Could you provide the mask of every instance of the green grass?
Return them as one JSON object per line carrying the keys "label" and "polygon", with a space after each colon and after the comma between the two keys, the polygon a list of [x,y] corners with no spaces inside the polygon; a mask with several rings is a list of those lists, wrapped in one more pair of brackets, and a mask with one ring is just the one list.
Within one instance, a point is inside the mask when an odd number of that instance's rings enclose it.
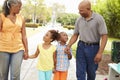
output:
{"label": "green grass", "polygon": [[[112,38],[108,38],[108,39],[104,52],[104,54],[111,54],[111,49],[112,41],[120,41],[120,39]],[[76,55],[76,51],[77,41],[76,43],[72,45],[72,49],[73,55],[74,57]]]}

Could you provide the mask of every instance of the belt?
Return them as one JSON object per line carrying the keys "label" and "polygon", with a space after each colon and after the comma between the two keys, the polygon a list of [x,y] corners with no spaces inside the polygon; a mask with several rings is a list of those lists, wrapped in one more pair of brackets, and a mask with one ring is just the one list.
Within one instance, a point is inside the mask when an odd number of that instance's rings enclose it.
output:
{"label": "belt", "polygon": [[81,42],[86,45],[99,45],[99,42],[94,42],[92,43],[86,42],[79,40]]}

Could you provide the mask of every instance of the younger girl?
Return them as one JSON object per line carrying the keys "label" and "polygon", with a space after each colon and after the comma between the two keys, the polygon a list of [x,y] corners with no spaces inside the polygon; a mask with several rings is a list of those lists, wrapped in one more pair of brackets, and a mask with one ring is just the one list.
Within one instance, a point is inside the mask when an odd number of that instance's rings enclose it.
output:
{"label": "younger girl", "polygon": [[55,52],[56,56],[54,56],[55,60],[54,58],[55,67],[54,70],[55,68],[54,73],[54,80],[67,80],[67,76],[69,64],[69,61],[72,57],[71,52],[72,54],[71,50],[66,52],[65,54],[64,50],[66,47],[66,43],[68,39],[68,35],[64,32],[61,32],[60,35],[59,41],[61,42],[57,45],[56,54]]}
{"label": "younger girl", "polygon": [[49,30],[43,38],[44,43],[38,45],[37,50],[35,54],[28,57],[32,59],[33,58],[35,58],[39,55],[37,67],[38,68],[39,80],[51,80],[52,72],[53,67],[54,69],[54,65],[53,56],[56,49],[57,48],[50,43],[53,42],[53,41],[58,39],[59,35],[59,33],[57,31],[53,30]]}

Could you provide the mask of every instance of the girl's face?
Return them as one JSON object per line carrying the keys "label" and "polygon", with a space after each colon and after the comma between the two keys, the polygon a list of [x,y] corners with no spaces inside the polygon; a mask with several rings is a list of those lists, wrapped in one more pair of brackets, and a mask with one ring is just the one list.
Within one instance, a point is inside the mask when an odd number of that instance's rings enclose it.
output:
{"label": "girl's face", "polygon": [[20,12],[22,4],[20,3],[16,4],[11,4],[11,11],[12,11],[16,14],[18,14]]}
{"label": "girl's face", "polygon": [[44,35],[43,40],[43,41],[47,42],[51,42],[52,41],[51,37],[52,35],[49,31]]}
{"label": "girl's face", "polygon": [[61,32],[60,35],[60,40],[61,42],[65,42],[66,43],[68,39],[68,35],[64,32]]}

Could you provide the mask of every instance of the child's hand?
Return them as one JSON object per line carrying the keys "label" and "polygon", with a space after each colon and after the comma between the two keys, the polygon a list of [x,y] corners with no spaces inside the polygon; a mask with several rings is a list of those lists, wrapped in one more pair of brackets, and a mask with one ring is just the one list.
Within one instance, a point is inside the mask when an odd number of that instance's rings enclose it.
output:
{"label": "child's hand", "polygon": [[70,51],[69,50],[64,52],[67,54],[70,54]]}
{"label": "child's hand", "polygon": [[70,50],[69,50],[64,53],[68,55],[68,57],[69,61],[72,57]]}
{"label": "child's hand", "polygon": [[66,53],[68,53],[70,51],[70,47],[67,46],[64,51]]}
{"label": "child's hand", "polygon": [[53,69],[53,73],[57,72],[56,71],[56,69]]}

